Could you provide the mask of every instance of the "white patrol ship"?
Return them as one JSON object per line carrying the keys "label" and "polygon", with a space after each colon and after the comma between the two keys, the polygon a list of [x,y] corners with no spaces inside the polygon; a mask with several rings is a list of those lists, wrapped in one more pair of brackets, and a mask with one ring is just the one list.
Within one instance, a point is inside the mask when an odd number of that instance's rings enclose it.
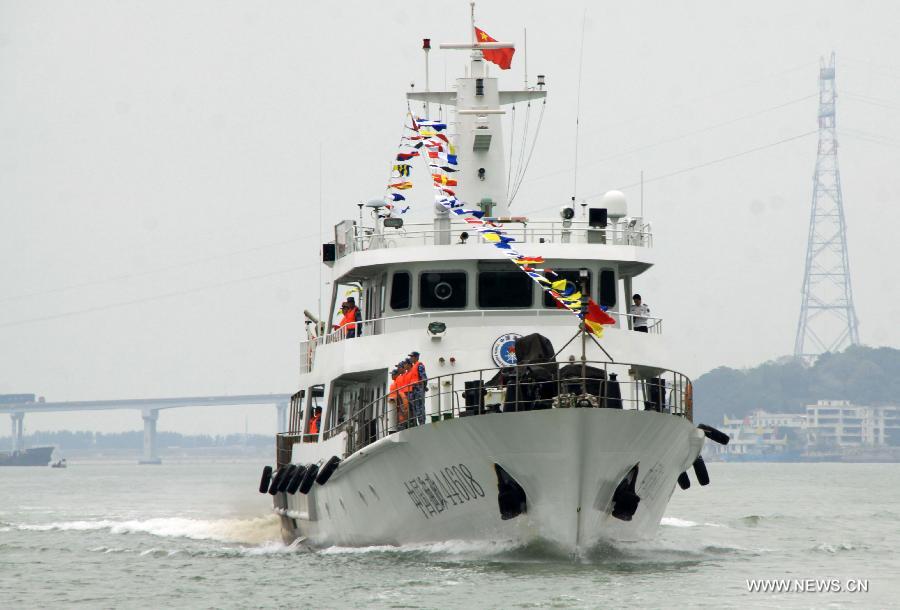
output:
{"label": "white patrol ship", "polygon": [[[514,47],[510,43],[477,41],[440,46],[470,52],[470,67],[452,91],[411,91],[406,98],[423,113],[408,116],[407,139],[398,160],[413,167],[396,171],[388,197],[367,204],[371,217],[337,224],[333,242],[323,245],[323,260],[331,279],[330,311],[336,311],[352,292],[360,322],[334,330],[307,312],[308,339],[301,347],[301,376],[284,431],[277,435],[276,465],[265,467],[259,491],[272,494],[285,539],[320,546],[400,545],[454,540],[520,542],[544,540],[574,553],[608,540],[633,540],[654,534],[677,482],[689,487],[692,466],[701,485],[709,482],[700,454],[706,436],[727,443],[721,432],[693,425],[691,381],[678,371],[659,318],[646,319],[648,332],[636,332],[628,311],[635,279],[652,268],[652,235],[647,220],[629,214],[623,194],[608,192],[597,207],[566,205],[550,219],[510,216],[501,115],[515,103],[543,104],[546,93],[541,75],[535,88],[499,92],[497,78],[489,76],[484,55]],[[405,199],[403,181],[433,180],[436,200],[407,202],[436,209],[432,223],[410,224],[397,211]],[[413,350],[419,352],[427,378],[392,392],[390,371]],[[598,339],[577,315],[597,303],[613,318]],[[439,107],[447,122],[428,116]],[[318,406],[322,413],[317,432],[313,420]]]}

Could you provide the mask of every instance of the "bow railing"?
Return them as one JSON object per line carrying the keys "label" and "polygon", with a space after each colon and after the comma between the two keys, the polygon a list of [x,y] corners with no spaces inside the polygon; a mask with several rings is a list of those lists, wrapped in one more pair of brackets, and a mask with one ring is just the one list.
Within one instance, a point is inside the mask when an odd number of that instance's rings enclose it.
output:
{"label": "bow railing", "polygon": [[414,427],[457,418],[493,414],[512,414],[540,410],[566,408],[600,408],[651,411],[692,419],[692,388],[690,378],[676,371],[636,364],[592,361],[566,361],[529,364],[442,374],[403,386],[350,413],[342,413],[343,405],[333,405],[338,420],[323,431],[323,440],[346,432],[347,438],[345,457],[382,438]]}

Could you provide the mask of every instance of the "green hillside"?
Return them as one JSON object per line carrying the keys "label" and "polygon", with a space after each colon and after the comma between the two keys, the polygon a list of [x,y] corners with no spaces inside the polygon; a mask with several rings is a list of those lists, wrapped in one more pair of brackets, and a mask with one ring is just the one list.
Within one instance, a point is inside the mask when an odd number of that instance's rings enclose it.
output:
{"label": "green hillside", "polygon": [[694,383],[694,421],[715,425],[721,424],[723,415],[742,417],[757,409],[762,409],[772,412],[802,412],[807,404],[826,399],[842,399],[865,405],[900,404],[900,350],[889,348],[875,348],[856,346],[839,353],[821,355],[812,367],[806,367],[793,358],[788,357],[764,363],[754,368],[738,370],[725,367],[719,367],[699,377]]}

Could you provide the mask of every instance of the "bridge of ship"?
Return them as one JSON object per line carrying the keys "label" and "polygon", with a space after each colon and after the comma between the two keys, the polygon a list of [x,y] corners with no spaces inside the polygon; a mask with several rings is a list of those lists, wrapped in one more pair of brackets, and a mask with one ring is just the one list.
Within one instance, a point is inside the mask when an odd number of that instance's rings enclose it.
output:
{"label": "bridge of ship", "polygon": [[188,397],[84,401],[47,402],[28,402],[5,404],[0,404],[0,413],[8,413],[12,421],[13,450],[23,450],[24,417],[26,413],[47,413],[128,409],[141,411],[144,426],[143,445],[143,453],[140,463],[151,464],[161,463],[157,450],[157,423],[160,410],[179,408],[210,406],[235,406],[274,405],[276,409],[278,432],[287,429],[287,409],[291,396],[287,394],[255,394],[247,395]]}

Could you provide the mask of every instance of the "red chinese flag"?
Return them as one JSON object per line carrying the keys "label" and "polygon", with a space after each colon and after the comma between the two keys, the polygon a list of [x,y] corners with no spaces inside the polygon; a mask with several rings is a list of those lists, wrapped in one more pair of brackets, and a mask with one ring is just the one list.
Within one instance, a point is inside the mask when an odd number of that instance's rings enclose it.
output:
{"label": "red chinese flag", "polygon": [[[514,48],[504,48],[502,49],[488,49],[482,50],[483,56],[487,61],[494,63],[504,70],[510,69],[512,60],[515,50]],[[479,42],[498,42],[481,29],[475,27],[476,41]]]}

